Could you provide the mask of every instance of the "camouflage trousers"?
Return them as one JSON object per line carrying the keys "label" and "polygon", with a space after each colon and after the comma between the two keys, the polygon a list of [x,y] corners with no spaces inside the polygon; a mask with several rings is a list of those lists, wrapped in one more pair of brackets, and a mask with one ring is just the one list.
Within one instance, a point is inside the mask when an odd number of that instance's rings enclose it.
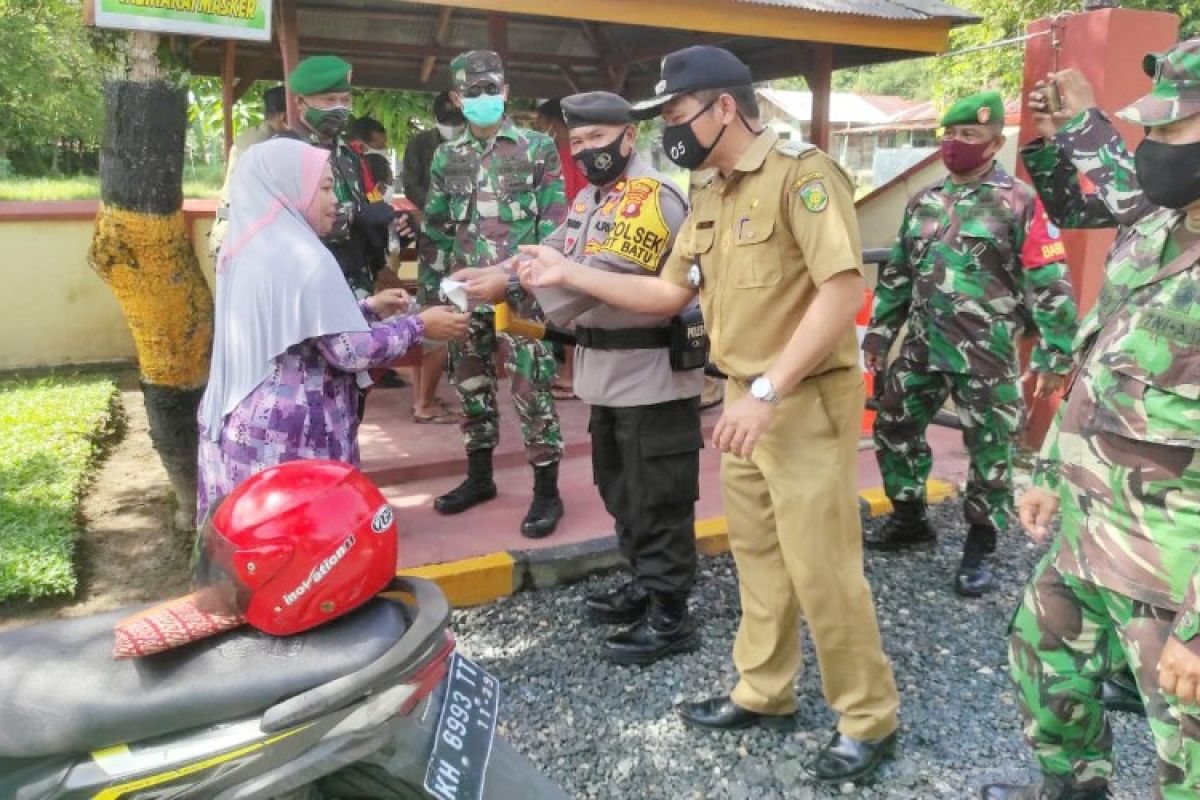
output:
{"label": "camouflage trousers", "polygon": [[899,357],[888,368],[873,432],[878,462],[887,496],[894,501],[923,501],[932,463],[932,454],[926,438],[926,428],[950,396],[964,427],[963,438],[971,460],[964,502],[964,514],[969,524],[992,525],[999,531],[1007,530],[1014,518],[1012,475],[1013,444],[1023,416],[1023,401],[1015,378],[982,378],[971,375],[929,372],[905,357]]}
{"label": "camouflage trousers", "polygon": [[559,462],[563,448],[562,436],[551,388],[557,367],[551,352],[539,341],[495,333],[494,313],[490,307],[480,307],[473,312],[465,342],[450,342],[449,353],[451,373],[465,416],[462,428],[466,452],[496,448],[499,442],[499,413],[496,400],[497,380],[495,357],[500,342],[507,346],[506,368],[511,382],[511,394],[521,425],[525,448],[530,463],[539,466]]}
{"label": "camouflage trousers", "polygon": [[1157,670],[1159,659],[1175,620],[1176,612],[1138,601],[1123,594],[1059,571],[1055,565],[1057,546],[1039,564],[1013,620],[1010,641],[1010,668],[1026,723],[1025,734],[1044,774],[1071,780],[1080,789],[1099,788],[1107,782],[1113,770],[1112,731],[1099,695],[1103,679],[1129,666],[1136,680],[1157,750],[1158,796],[1170,800],[1200,797],[1200,708],[1181,708],[1176,699],[1158,689]]}

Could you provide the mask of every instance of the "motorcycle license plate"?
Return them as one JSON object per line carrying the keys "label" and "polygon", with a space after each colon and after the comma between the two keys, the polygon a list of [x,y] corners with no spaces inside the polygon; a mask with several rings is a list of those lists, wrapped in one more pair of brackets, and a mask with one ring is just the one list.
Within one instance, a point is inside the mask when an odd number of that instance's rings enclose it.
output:
{"label": "motorcycle license plate", "polygon": [[488,761],[492,748],[498,712],[500,682],[466,657],[456,653],[452,656],[444,699],[424,783],[425,790],[440,800],[481,800]]}

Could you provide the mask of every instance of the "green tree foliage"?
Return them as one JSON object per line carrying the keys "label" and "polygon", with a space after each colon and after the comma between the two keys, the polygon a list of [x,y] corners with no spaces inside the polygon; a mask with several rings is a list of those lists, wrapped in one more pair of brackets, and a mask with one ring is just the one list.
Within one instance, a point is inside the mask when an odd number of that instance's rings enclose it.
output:
{"label": "green tree foliage", "polygon": [[353,113],[357,117],[368,116],[377,119],[388,132],[389,146],[401,154],[412,135],[433,125],[432,108],[434,93],[427,93],[411,91],[361,90],[354,93]]}
{"label": "green tree foliage", "polygon": [[0,96],[0,157],[9,157],[22,171],[38,172],[50,169],[55,165],[56,145],[60,142],[74,142],[93,149],[99,142],[103,127],[102,67],[100,58],[90,45],[82,24],[82,12],[79,0],[0,0]]}
{"label": "green tree foliage", "polygon": [[[1020,90],[1023,74],[1024,47],[1016,44],[956,56],[952,54],[939,58],[926,60],[928,73],[933,77],[934,95],[943,101],[987,88],[999,89],[1008,97],[1014,97]],[[954,5],[982,16],[981,24],[959,28],[951,34],[951,50],[961,50],[1022,35],[1030,22],[1062,13],[1077,12],[1082,8],[1078,0],[956,0]],[[1123,0],[1122,7],[1172,12],[1181,16],[1181,34],[1185,37],[1200,33],[1200,0]]]}

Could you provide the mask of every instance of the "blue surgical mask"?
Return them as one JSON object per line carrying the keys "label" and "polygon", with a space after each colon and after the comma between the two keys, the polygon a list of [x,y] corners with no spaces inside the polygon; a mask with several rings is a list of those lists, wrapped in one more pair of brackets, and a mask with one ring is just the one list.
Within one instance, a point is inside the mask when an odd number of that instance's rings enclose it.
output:
{"label": "blue surgical mask", "polygon": [[484,94],[478,97],[468,97],[463,99],[463,113],[469,122],[482,127],[494,125],[503,117],[505,109],[505,99],[501,94],[491,95]]}

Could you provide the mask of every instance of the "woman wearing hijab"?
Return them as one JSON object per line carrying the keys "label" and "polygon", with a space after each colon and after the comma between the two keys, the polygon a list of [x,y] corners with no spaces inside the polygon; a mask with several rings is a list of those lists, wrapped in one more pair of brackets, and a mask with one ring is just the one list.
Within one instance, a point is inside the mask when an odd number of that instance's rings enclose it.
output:
{"label": "woman wearing hijab", "polygon": [[328,151],[293,140],[275,139],[250,148],[239,161],[231,185],[229,232],[217,267],[216,326],[210,378],[199,411],[200,448],[197,520],[202,522],[212,504],[252,474],[282,462],[310,458],[334,459],[358,466],[357,426],[358,386],[369,384],[366,369],[389,363],[426,337],[439,340],[464,336],[468,317],[439,306],[412,316],[395,316],[408,307],[408,296],[394,288],[357,302],[333,256],[321,240],[335,221],[337,205]]}

